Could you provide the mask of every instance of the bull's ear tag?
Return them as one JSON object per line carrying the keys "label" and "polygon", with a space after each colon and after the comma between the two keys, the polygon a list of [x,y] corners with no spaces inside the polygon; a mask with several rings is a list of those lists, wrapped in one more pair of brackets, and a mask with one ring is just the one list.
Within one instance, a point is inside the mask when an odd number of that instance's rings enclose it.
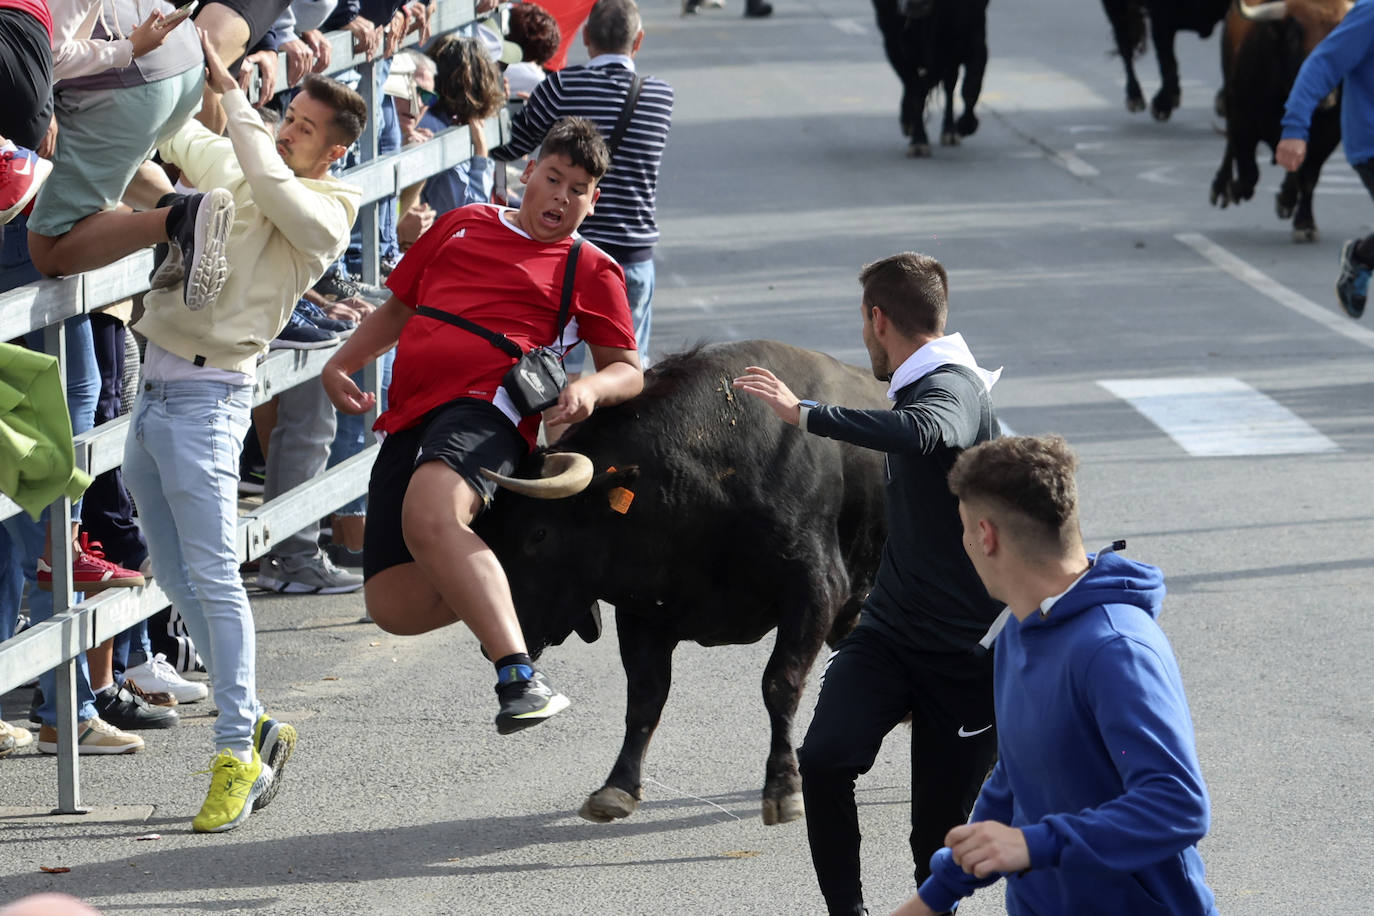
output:
{"label": "bull's ear tag", "polygon": [[608,495],[610,508],[614,511],[623,515],[627,513],[630,506],[634,499],[634,493],[626,488],[620,487],[615,487],[609,491]]}

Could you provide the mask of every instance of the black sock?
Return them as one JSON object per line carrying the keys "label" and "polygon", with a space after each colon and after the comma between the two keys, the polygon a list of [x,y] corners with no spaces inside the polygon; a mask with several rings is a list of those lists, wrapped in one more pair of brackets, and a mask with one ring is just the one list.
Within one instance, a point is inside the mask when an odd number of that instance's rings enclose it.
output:
{"label": "black sock", "polygon": [[165,230],[169,239],[175,238],[173,228],[182,219],[189,196],[184,194],[174,192],[162,196],[158,201],[157,209],[168,207],[169,211],[165,220]]}
{"label": "black sock", "polygon": [[[525,653],[515,653],[504,657],[494,663],[498,676],[498,680],[503,683],[509,680],[529,680],[533,672],[533,663],[529,655]],[[514,668],[514,672],[507,672],[510,668]]]}

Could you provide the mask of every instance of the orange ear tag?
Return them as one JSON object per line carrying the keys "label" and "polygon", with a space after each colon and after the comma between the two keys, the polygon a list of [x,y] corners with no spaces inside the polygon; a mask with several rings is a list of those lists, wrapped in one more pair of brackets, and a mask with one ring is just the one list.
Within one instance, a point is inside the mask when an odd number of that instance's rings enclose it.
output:
{"label": "orange ear tag", "polygon": [[634,493],[626,488],[620,487],[616,487],[609,491],[609,505],[612,510],[622,515],[627,513],[630,506],[634,499]]}

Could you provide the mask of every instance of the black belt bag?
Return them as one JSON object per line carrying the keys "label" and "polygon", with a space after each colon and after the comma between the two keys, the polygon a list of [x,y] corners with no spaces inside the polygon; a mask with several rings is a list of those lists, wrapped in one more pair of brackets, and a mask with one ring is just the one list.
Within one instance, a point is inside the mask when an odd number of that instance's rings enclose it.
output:
{"label": "black belt bag", "polygon": [[501,382],[516,409],[523,417],[539,413],[556,403],[567,382],[562,353],[554,348],[560,341],[569,315],[576,263],[582,239],[575,239],[567,255],[560,308],[552,345],[536,347],[526,352],[507,337],[469,320],[428,306],[417,306],[417,314],[443,321],[482,337],[516,361]]}

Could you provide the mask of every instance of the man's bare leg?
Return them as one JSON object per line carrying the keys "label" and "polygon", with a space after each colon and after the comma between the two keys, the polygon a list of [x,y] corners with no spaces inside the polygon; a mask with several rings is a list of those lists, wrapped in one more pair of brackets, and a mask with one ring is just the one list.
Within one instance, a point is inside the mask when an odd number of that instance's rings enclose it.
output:
{"label": "man's bare leg", "polygon": [[54,238],[29,231],[28,238],[30,257],[35,267],[46,276],[64,276],[102,267],[145,248],[169,241],[166,224],[168,210],[164,208],[140,212],[102,211],[81,219],[66,234]]}

